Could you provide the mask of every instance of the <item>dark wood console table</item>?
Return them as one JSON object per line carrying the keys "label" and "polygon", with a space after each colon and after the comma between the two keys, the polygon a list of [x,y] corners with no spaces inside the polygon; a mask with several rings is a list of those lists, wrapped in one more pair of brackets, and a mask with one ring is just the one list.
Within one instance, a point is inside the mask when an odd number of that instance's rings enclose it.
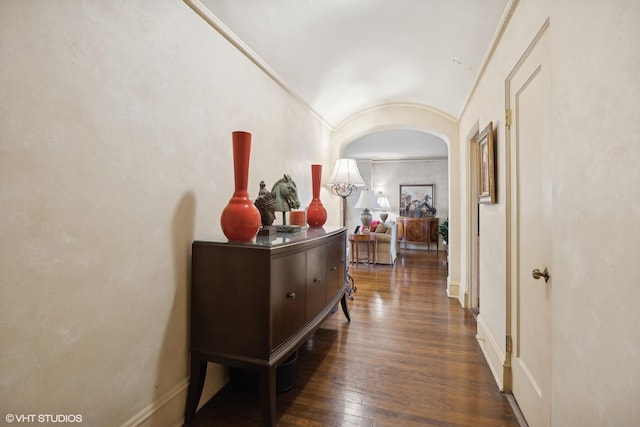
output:
{"label": "dark wood console table", "polygon": [[184,419],[188,424],[194,417],[203,388],[208,361],[258,372],[260,401],[264,426],[276,425],[276,368],[300,347],[340,302],[346,318],[350,320],[345,294],[347,290],[346,277],[346,229],[342,227],[307,228],[297,233],[279,233],[272,236],[258,237],[254,243],[244,243],[195,241],[192,246],[191,333],[191,373]]}
{"label": "dark wood console table", "polygon": [[398,238],[405,243],[405,250],[407,246],[407,242],[412,243],[426,243],[429,251],[431,247],[431,243],[436,243],[436,250],[439,250],[439,240],[438,236],[439,218],[435,217],[398,217],[397,220],[399,226],[398,231]]}

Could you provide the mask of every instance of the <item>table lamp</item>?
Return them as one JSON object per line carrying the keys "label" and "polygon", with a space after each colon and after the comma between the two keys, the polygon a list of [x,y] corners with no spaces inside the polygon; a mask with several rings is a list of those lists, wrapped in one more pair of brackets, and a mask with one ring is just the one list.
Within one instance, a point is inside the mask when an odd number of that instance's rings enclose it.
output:
{"label": "table lamp", "polygon": [[376,197],[374,192],[370,190],[365,190],[360,193],[360,196],[354,207],[357,208],[363,209],[363,211],[360,218],[363,226],[367,229],[370,225],[373,217],[370,209],[377,209],[381,208],[377,201]]}
{"label": "table lamp", "polygon": [[382,196],[382,192],[377,193],[379,196],[377,200],[378,204],[382,210],[379,215],[382,222],[385,223],[388,217],[388,213],[387,210],[391,208],[390,203],[387,197],[386,196]]}

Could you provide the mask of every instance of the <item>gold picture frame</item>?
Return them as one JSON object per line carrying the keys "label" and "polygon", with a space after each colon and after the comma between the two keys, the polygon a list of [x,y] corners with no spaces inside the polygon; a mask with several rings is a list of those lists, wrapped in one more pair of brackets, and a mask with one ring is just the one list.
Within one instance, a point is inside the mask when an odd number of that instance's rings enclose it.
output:
{"label": "gold picture frame", "polygon": [[494,138],[493,125],[490,121],[489,124],[483,129],[478,138],[479,150],[478,149],[479,175],[479,189],[478,202],[485,204],[492,204],[496,202],[495,173],[495,159]]}

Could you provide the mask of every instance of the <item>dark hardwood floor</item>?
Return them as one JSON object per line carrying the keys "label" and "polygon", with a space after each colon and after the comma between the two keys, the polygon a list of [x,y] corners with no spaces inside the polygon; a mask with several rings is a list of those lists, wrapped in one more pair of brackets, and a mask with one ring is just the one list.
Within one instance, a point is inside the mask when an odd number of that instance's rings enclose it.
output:
{"label": "dark hardwood floor", "polygon": [[[292,390],[277,394],[278,426],[519,426],[505,395],[499,391],[475,339],[476,323],[471,313],[461,308],[457,300],[449,299],[445,293],[447,272],[444,253],[402,250],[395,266],[360,266],[350,271],[356,282],[357,291],[349,305],[352,320],[349,324],[340,310],[333,314],[299,351],[297,382]],[[257,392],[228,385],[198,412],[190,426],[259,426],[261,422]]]}

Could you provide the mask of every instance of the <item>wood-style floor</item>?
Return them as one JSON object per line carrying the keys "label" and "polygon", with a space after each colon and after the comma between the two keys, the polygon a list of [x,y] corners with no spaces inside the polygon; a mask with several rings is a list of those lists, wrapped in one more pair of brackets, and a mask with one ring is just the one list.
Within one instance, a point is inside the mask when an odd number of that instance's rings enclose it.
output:
{"label": "wood-style floor", "polygon": [[[349,305],[352,320],[349,324],[341,311],[331,316],[299,351],[297,382],[292,390],[277,394],[278,426],[518,426],[518,422],[504,394],[499,391],[475,339],[476,324],[473,316],[445,294],[447,269],[443,252],[402,250],[395,266],[366,266],[350,267],[358,289]],[[227,386],[197,413],[191,426],[260,426],[261,420],[257,392]]]}

